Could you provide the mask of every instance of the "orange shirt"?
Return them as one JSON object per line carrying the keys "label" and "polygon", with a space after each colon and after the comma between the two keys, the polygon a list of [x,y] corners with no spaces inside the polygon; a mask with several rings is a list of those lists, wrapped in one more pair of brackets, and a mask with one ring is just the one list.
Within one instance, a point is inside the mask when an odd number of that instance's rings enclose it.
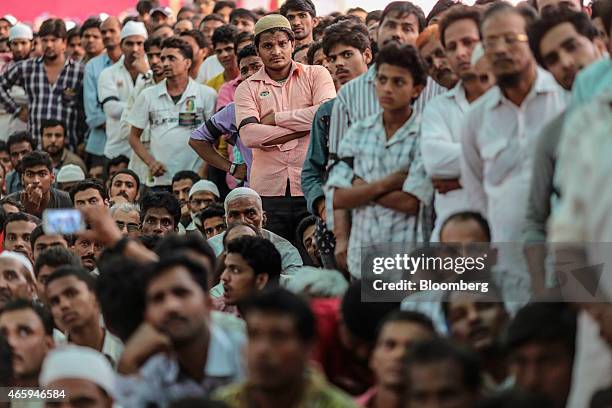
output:
{"label": "orange shirt", "polygon": [[235,93],[236,115],[236,123],[238,127],[246,118],[254,118],[258,121],[271,112],[275,112],[276,127],[257,123],[249,123],[240,128],[240,136],[245,146],[252,148],[253,159],[249,180],[250,187],[257,191],[262,197],[284,196],[288,179],[292,196],[303,196],[301,185],[301,173],[310,139],[310,134],[280,145],[262,146],[268,141],[300,131],[310,131],[315,114],[320,104],[335,97],[335,89],[331,75],[324,67],[303,65],[293,61],[289,76],[283,84],[271,79],[263,68],[239,85]]}

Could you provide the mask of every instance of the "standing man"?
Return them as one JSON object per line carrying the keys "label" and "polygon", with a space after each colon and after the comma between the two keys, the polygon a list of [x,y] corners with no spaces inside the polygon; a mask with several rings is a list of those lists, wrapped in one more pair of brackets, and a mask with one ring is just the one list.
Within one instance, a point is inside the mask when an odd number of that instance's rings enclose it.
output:
{"label": "standing man", "polygon": [[81,44],[85,52],[85,56],[82,62],[86,63],[104,52],[104,43],[102,39],[102,34],[100,28],[101,22],[98,17],[89,17],[82,25],[79,32],[81,39]]}
{"label": "standing man", "polygon": [[[136,153],[148,166],[151,176],[155,177],[154,184],[158,186],[170,186],[172,178],[178,171],[185,170],[197,171],[201,161],[195,152],[188,148],[190,133],[213,114],[217,95],[211,88],[198,84],[189,77],[189,71],[193,58],[192,49],[185,41],[178,38],[165,39],[162,45],[162,62],[166,79],[160,83],[141,92],[127,121],[132,127],[129,137],[130,144]],[[151,128],[151,152],[147,151],[139,138],[148,124]]]}
{"label": "standing man", "polygon": [[[67,33],[64,22],[59,19],[49,19],[42,23],[39,33],[42,42],[44,57],[26,60],[11,67],[0,79],[0,104],[3,104],[8,112],[16,114],[24,121],[28,120],[28,129],[33,138],[39,142],[41,138],[41,123],[43,119],[50,118],[61,120],[67,126],[69,142],[75,147],[79,138],[78,131],[78,124],[79,110],[81,105],[78,100],[78,95],[82,92],[84,71],[84,67],[81,63],[66,59],[65,54]],[[18,105],[8,92],[14,84],[22,86],[28,98],[28,107],[23,107]]]}
{"label": "standing man", "polygon": [[212,37],[213,49],[219,61],[224,68],[224,72],[214,77],[207,82],[207,84],[218,92],[222,86],[224,84],[238,77],[239,71],[235,46],[235,39],[238,33],[237,29],[232,25],[225,25],[215,30]]}
{"label": "standing man", "polygon": [[280,8],[280,14],[287,18],[291,25],[291,30],[293,31],[295,38],[295,46],[308,45],[314,42],[313,34],[313,30],[317,25],[319,21],[316,15],[316,10],[312,0],[287,0]]}
{"label": "standing man", "polygon": [[120,120],[126,102],[136,82],[149,68],[145,58],[144,43],[147,38],[147,33],[144,23],[130,21],[122,28],[120,36],[120,45],[123,56],[118,62],[103,71],[98,80],[98,97],[106,116],[106,127],[107,139],[104,151],[104,157],[111,159],[121,155],[130,157],[131,151],[127,136],[121,133]]}
{"label": "standing man", "polygon": [[33,151],[36,144],[35,142],[26,131],[21,131],[10,136],[7,142],[7,147],[13,170],[6,175],[6,193],[9,194],[14,193],[23,189],[23,186],[21,182],[21,169],[20,164],[24,156]]}
{"label": "standing man", "polygon": [[263,197],[264,210],[269,214],[268,229],[291,241],[295,238],[295,231],[299,222],[308,214],[301,186],[301,172],[309,141],[310,128],[319,105],[335,96],[335,88],[330,74],[325,68],[318,66],[306,66],[292,61],[291,57],[295,42],[289,21],[281,15],[268,15],[257,22],[255,29],[255,45],[264,65],[262,69],[241,84],[236,91],[236,121],[244,144],[253,149],[253,161],[250,173],[250,186]]}
{"label": "standing man", "polygon": [[53,119],[47,119],[42,121],[42,150],[49,154],[52,163],[55,176],[64,165],[76,165],[82,169],[84,174],[87,170],[87,169],[82,159],[66,147],[65,126],[60,121]]}
{"label": "standing man", "polygon": [[86,120],[89,130],[85,150],[89,154],[91,159],[87,164],[91,167],[103,165],[104,150],[106,142],[106,116],[99,102],[98,93],[98,79],[103,70],[117,62],[120,58],[122,54],[120,46],[120,37],[121,25],[119,21],[116,17],[108,17],[100,26],[101,33],[106,52],[88,62],[85,69],[84,92],[84,101]]}

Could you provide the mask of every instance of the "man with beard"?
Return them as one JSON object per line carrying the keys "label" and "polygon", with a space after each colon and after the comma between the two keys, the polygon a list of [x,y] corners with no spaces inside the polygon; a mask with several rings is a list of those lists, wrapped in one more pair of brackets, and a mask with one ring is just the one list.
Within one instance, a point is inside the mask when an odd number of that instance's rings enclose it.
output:
{"label": "man with beard", "polygon": [[21,253],[6,250],[0,254],[0,310],[10,301],[19,298],[31,301],[34,299],[36,292],[36,283],[33,270],[32,265],[29,259]]}
{"label": "man with beard", "polygon": [[[144,286],[145,296],[145,320],[149,325],[152,335],[166,339],[151,348],[151,336],[136,338],[128,343],[118,368],[120,373],[134,375],[124,379],[125,385],[134,387],[129,400],[120,401],[122,406],[145,406],[150,402],[165,407],[175,400],[183,397],[207,395],[217,388],[243,378],[243,370],[240,352],[245,341],[243,333],[211,319],[211,300],[208,294],[208,269],[182,255],[162,258],[147,275]],[[173,353],[168,353],[162,350],[169,347]]]}
{"label": "man with beard", "polygon": [[53,330],[53,320],[48,310],[39,303],[23,299],[15,299],[4,305],[0,314],[0,333],[8,342],[11,347],[13,355],[13,374],[15,381],[12,385],[16,387],[38,387],[38,377],[44,360],[48,352],[54,347]]}
{"label": "man with beard", "polygon": [[186,227],[192,220],[189,205],[190,198],[189,193],[194,184],[198,182],[200,179],[199,175],[193,171],[183,170],[185,171],[180,171],[173,177],[171,186],[173,195],[177,198],[181,206],[181,224]]}
{"label": "man with beard", "polygon": [[56,326],[61,327],[65,330],[68,343],[91,348],[102,353],[110,360],[112,364],[116,365],[123,349],[122,342],[101,325],[101,311],[95,293],[95,280],[87,271],[80,267],[66,265],[59,268],[50,275],[45,285],[46,294]]}
{"label": "man with beard", "polygon": [[120,45],[123,55],[118,62],[102,71],[98,80],[98,96],[106,117],[106,130],[107,138],[104,150],[104,156],[109,159],[122,155],[129,157],[131,150],[127,137],[121,132],[120,121],[125,104],[136,83],[149,68],[145,58],[144,42],[147,38],[147,32],[143,23],[130,21],[122,29],[120,35]]}
{"label": "man with beard", "polygon": [[425,168],[436,190],[434,203],[437,217],[432,237],[433,241],[438,241],[441,224],[449,215],[469,208],[468,198],[459,181],[461,153],[460,134],[465,113],[480,94],[477,90],[481,81],[475,74],[471,62],[472,52],[480,40],[480,12],[474,8],[468,7],[453,7],[440,21],[440,41],[445,50],[450,69],[454,71],[460,80],[451,90],[432,99],[424,110],[422,118],[422,151]]}
{"label": "man with beard", "polygon": [[[142,91],[158,83],[164,79],[163,67],[161,61],[161,39],[156,37],[151,37],[146,40],[144,44],[145,52],[150,70],[143,75],[143,81],[139,81],[134,87],[127,100],[124,107],[120,122],[121,128],[121,133],[123,137],[129,136],[130,128],[127,119],[133,108],[135,101]],[[151,185],[152,181],[148,168],[144,162],[140,159],[134,151],[131,151],[128,168],[136,173],[139,179],[144,184]],[[141,141],[146,150],[150,152],[150,130],[148,126],[143,130],[141,137]]]}
{"label": "man with beard", "polygon": [[85,55],[83,62],[85,63],[98,56],[104,51],[104,43],[102,39],[102,34],[100,28],[101,22],[98,17],[89,17],[82,25],[79,32],[81,39],[81,44],[85,51]]}
{"label": "man with beard", "polygon": [[[31,28],[25,24],[17,23],[9,30],[9,45],[12,55],[12,61],[9,65],[9,67],[19,62],[29,58],[32,47],[33,34]],[[27,121],[23,121],[4,110],[4,108],[0,107],[0,129],[3,129],[8,136],[18,131],[25,131],[27,128]],[[14,84],[9,93],[18,105],[23,106],[27,106],[28,100],[23,87]]]}
{"label": "man with beard", "polygon": [[67,59],[73,59],[71,60],[82,62],[85,55],[85,51],[81,44],[80,30],[78,26],[76,26],[71,29],[67,31],[67,44],[65,53]]}
{"label": "man with beard", "polygon": [[455,86],[459,79],[451,67],[447,56],[440,40],[440,32],[438,24],[433,24],[428,26],[419,36],[416,41],[416,45],[421,55],[427,66],[427,70],[430,77],[436,81],[439,85],[447,89],[451,89]]}
{"label": "man with beard", "polygon": [[85,69],[84,90],[84,104],[87,124],[89,128],[89,132],[85,150],[92,158],[91,163],[88,163],[90,167],[103,164],[103,158],[106,141],[106,115],[99,103],[98,94],[98,79],[103,70],[120,60],[122,53],[120,46],[120,37],[121,25],[119,20],[115,17],[110,16],[100,24],[100,30],[106,52],[94,58],[88,62]]}
{"label": "man with beard", "polygon": [[134,204],[137,202],[139,196],[140,186],[140,180],[137,174],[135,174],[132,170],[124,169],[116,173],[110,180],[110,201],[116,203],[115,199],[118,197],[123,197],[127,203]]}
{"label": "man with beard", "polygon": [[65,165],[77,165],[86,173],[87,169],[81,158],[66,148],[65,126],[60,121],[53,119],[47,119],[42,121],[42,150],[49,154],[51,159],[54,173],[55,174]]}
{"label": "man with beard", "polygon": [[[8,112],[18,115],[22,121],[28,121],[28,130],[33,138],[39,142],[41,138],[41,125],[43,119],[52,118],[60,120],[65,123],[70,144],[75,146],[79,138],[78,131],[79,110],[81,105],[78,100],[83,86],[84,65],[78,62],[67,60],[65,56],[66,42],[66,27],[63,21],[59,19],[47,19],[41,26],[39,33],[42,42],[44,54],[43,58],[30,59],[13,65],[0,79],[0,102]],[[19,105],[7,92],[16,84],[23,87],[30,103],[27,108]],[[44,86],[43,84],[56,85],[60,79],[62,83],[57,86]]]}
{"label": "man with beard", "polygon": [[308,45],[314,42],[313,34],[313,30],[319,21],[316,15],[316,10],[312,0],[288,0],[280,8],[279,13],[288,19],[295,37],[295,47],[305,44]]}

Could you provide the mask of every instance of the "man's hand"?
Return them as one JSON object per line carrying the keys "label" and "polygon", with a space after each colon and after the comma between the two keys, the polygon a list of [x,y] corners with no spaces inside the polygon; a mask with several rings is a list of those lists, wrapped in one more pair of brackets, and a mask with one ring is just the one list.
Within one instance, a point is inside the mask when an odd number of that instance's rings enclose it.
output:
{"label": "man's hand", "polygon": [[454,190],[461,189],[462,187],[458,179],[437,179],[433,178],[432,181],[433,186],[439,194],[445,194],[449,192]]}
{"label": "man's hand", "polygon": [[343,237],[336,236],[336,245],[334,253],[336,262],[338,267],[343,271],[348,271],[347,256],[348,258],[348,239]]}
{"label": "man's hand", "polygon": [[90,229],[82,232],[79,235],[87,239],[98,242],[107,248],[113,247],[117,242],[123,238],[123,235],[112,218],[107,208],[97,206],[95,207],[89,207],[81,209],[86,222],[90,227]]}
{"label": "man's hand", "polygon": [[29,110],[27,105],[22,105],[20,110],[18,114],[18,118],[23,122],[27,123],[29,118]]}
{"label": "man's hand", "polygon": [[149,71],[150,68],[146,58],[143,54],[143,57],[141,58],[136,59],[132,64],[132,65],[138,72],[139,73],[144,75],[145,73]]}
{"label": "man's hand", "polygon": [[165,335],[161,333],[147,322],[141,324],[137,330],[129,339],[126,344],[117,368],[120,373],[125,375],[136,374],[142,365],[152,356],[161,352],[170,352],[171,348],[171,340]]}
{"label": "man's hand", "polygon": [[276,113],[272,112],[263,117],[262,119],[261,117],[260,123],[264,125],[276,126],[275,118],[275,114]]}
{"label": "man's hand", "polygon": [[238,164],[234,172],[233,177],[237,179],[238,180],[245,180],[247,175],[247,168],[246,164],[242,163],[244,164]]}
{"label": "man's hand", "polygon": [[158,177],[162,176],[165,174],[167,170],[164,164],[158,161],[153,161],[149,166],[150,171],[153,176]]}
{"label": "man's hand", "polygon": [[41,214],[43,209],[41,207],[42,202],[43,194],[41,187],[28,184],[25,189],[21,194],[21,200],[25,207],[27,212],[32,214],[37,215]]}

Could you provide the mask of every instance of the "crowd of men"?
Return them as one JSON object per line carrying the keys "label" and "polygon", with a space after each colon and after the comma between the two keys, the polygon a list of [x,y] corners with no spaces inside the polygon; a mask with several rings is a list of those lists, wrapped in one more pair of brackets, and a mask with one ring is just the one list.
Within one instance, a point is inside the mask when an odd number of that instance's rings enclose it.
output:
{"label": "crowd of men", "polygon": [[[612,194],[608,194],[612,145],[612,0],[532,0],[514,5],[498,0],[478,0],[472,7],[455,0],[439,0],[428,15],[410,1],[393,1],[383,10],[368,11],[358,8],[319,17],[311,0],[285,0],[279,10],[247,10],[225,0],[193,0],[176,12],[151,0],[139,0],[131,17],[93,16],[76,26],[54,17],[34,28],[7,15],[0,19],[0,387],[58,390],[48,401],[19,398],[0,406],[139,407],[266,407],[470,408],[475,407],[612,408],[612,283],[605,275],[590,301],[567,296],[568,284],[551,270],[551,257],[565,254],[587,262],[594,259],[587,243],[612,243]],[[440,282],[487,281],[488,291],[404,292],[400,301],[365,302],[364,291],[372,277],[365,250],[373,244],[402,248],[416,256],[447,256],[449,248],[433,244],[455,244],[454,256],[488,254],[485,270],[476,275],[454,270],[436,277]],[[59,209],[78,209],[84,227],[69,234],[51,232],[48,220]],[[546,243],[565,243],[560,253],[546,247]]]}

